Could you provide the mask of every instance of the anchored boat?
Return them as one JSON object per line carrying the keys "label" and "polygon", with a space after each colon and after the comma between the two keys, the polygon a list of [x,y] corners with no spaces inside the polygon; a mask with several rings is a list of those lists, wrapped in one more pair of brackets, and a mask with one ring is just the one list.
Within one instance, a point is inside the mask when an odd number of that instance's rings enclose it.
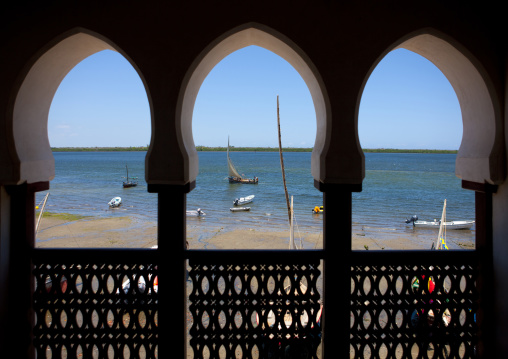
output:
{"label": "anchored boat", "polygon": [[[133,187],[137,186],[137,182],[135,181],[130,181],[129,179],[128,168],[126,164],[126,181],[123,182],[123,187],[126,188]],[[136,177],[130,177],[136,179],[138,178]]]}
{"label": "anchored boat", "polygon": [[234,212],[249,211],[250,211],[250,207],[233,207],[235,208],[230,208],[230,211]]}
{"label": "anchored boat", "polygon": [[199,208],[196,210],[187,210],[186,212],[186,216],[192,216],[196,217],[205,216],[206,214]]}
{"label": "anchored boat", "polygon": [[228,177],[229,183],[237,183],[252,184],[256,184],[258,183],[258,179],[259,178],[255,177],[252,179],[244,178],[239,174],[230,158],[229,153],[229,136],[228,139],[227,155],[228,167]]}
{"label": "anchored boat", "polygon": [[118,207],[120,206],[122,202],[121,197],[115,197],[109,202],[108,203],[109,207],[112,208]]}
{"label": "anchored boat", "polygon": [[249,195],[249,196],[238,198],[235,199],[233,203],[236,206],[243,205],[252,202],[255,196],[256,195]]}

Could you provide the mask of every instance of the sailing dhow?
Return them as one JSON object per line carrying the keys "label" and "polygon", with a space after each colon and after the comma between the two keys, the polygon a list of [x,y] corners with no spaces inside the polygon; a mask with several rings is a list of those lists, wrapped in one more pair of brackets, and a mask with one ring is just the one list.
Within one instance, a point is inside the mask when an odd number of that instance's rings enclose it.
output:
{"label": "sailing dhow", "polygon": [[239,174],[230,158],[229,153],[229,136],[228,139],[227,155],[228,167],[228,177],[229,183],[241,183],[252,184],[256,184],[258,183],[258,179],[259,178],[255,177],[252,179],[244,178]]}

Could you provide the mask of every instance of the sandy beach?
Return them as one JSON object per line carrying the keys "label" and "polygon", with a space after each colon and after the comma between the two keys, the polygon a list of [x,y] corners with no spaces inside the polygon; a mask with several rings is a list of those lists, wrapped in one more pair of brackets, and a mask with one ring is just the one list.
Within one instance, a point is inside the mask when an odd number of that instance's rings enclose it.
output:
{"label": "sandy beach", "polygon": [[[149,248],[157,243],[157,223],[153,221],[148,221],[133,217],[87,217],[76,220],[61,219],[57,216],[42,219],[36,241],[36,247],[70,248],[74,247],[79,248],[107,247],[116,248]],[[266,230],[259,228],[241,228],[243,227],[204,229],[198,224],[189,224],[187,228],[187,240],[191,249],[287,249],[289,241],[289,231],[282,227],[280,231]],[[434,232],[419,232],[386,230],[353,225],[352,249],[357,250],[386,250],[429,249],[433,239]],[[302,243],[305,249],[320,249],[324,246],[322,233],[308,233],[299,231],[294,233],[297,244]],[[450,242],[448,246],[457,249],[474,249],[474,243],[470,240]]]}

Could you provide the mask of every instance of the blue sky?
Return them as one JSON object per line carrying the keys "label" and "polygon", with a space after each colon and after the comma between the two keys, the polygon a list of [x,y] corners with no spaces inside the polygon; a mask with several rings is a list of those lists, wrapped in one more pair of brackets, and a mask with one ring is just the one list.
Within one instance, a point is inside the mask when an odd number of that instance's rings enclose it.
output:
{"label": "blue sky", "polygon": [[[271,52],[252,45],[228,56],[213,69],[203,83],[196,101],[193,118],[193,137],[196,145],[225,146],[229,134],[233,146],[278,146],[276,106],[276,98],[279,94],[283,147],[313,147],[316,130],[315,112],[309,91],[300,75],[283,59]],[[462,135],[461,113],[457,98],[450,84],[441,72],[429,61],[410,51],[399,49],[388,54],[377,66],[368,80],[361,100],[359,116],[359,135],[362,148],[445,149],[458,149]],[[62,82],[55,96],[49,114],[48,133],[51,147],[142,146],[149,144],[151,127],[149,105],[144,87],[138,75],[129,63],[118,53],[106,50],[89,57],[76,66]]]}

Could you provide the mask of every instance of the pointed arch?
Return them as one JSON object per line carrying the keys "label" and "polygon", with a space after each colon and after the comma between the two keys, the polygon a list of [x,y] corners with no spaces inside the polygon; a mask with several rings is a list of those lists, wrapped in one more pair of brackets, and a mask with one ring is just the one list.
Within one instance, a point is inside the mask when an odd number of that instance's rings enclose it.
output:
{"label": "pointed arch", "polygon": [[[10,162],[13,169],[11,177],[2,179],[4,183],[18,184],[25,182],[30,183],[51,181],[55,174],[54,160],[49,143],[47,127],[50,107],[54,96],[60,84],[65,77],[79,62],[96,53],[105,50],[120,52],[132,64],[131,60],[111,42],[100,35],[81,28],[76,28],[50,41],[35,57],[33,61],[26,66],[26,70],[23,75],[12,106],[12,135],[13,141],[10,145]],[[133,64],[144,83],[145,82],[138,69]]]}
{"label": "pointed arch", "polygon": [[433,29],[423,29],[408,35],[401,39],[382,55],[370,70],[367,78],[382,58],[390,51],[401,48],[417,53],[432,62],[445,76],[452,86],[457,96],[462,114],[463,134],[456,161],[455,175],[463,180],[479,183],[501,184],[506,176],[505,159],[504,135],[501,105],[496,91],[487,73],[478,60],[466,49],[453,39]]}
{"label": "pointed arch", "polygon": [[[327,140],[327,129],[330,125],[330,108],[323,82],[317,70],[305,53],[294,43],[283,35],[268,27],[255,23],[248,23],[234,29],[222,35],[200,53],[187,72],[181,87],[176,110],[176,134],[181,155],[181,159],[170,159],[176,167],[182,169],[183,177],[174,172],[173,178],[169,175],[171,183],[184,184],[195,181],[198,173],[198,160],[192,133],[192,118],[194,106],[200,87],[208,74],[220,61],[233,52],[251,45],[259,46],[275,53],[283,58],[291,64],[307,84],[313,100],[316,113],[317,130],[314,148],[312,155],[312,176],[318,180],[324,178],[324,151]],[[157,155],[152,152],[154,162]]]}

